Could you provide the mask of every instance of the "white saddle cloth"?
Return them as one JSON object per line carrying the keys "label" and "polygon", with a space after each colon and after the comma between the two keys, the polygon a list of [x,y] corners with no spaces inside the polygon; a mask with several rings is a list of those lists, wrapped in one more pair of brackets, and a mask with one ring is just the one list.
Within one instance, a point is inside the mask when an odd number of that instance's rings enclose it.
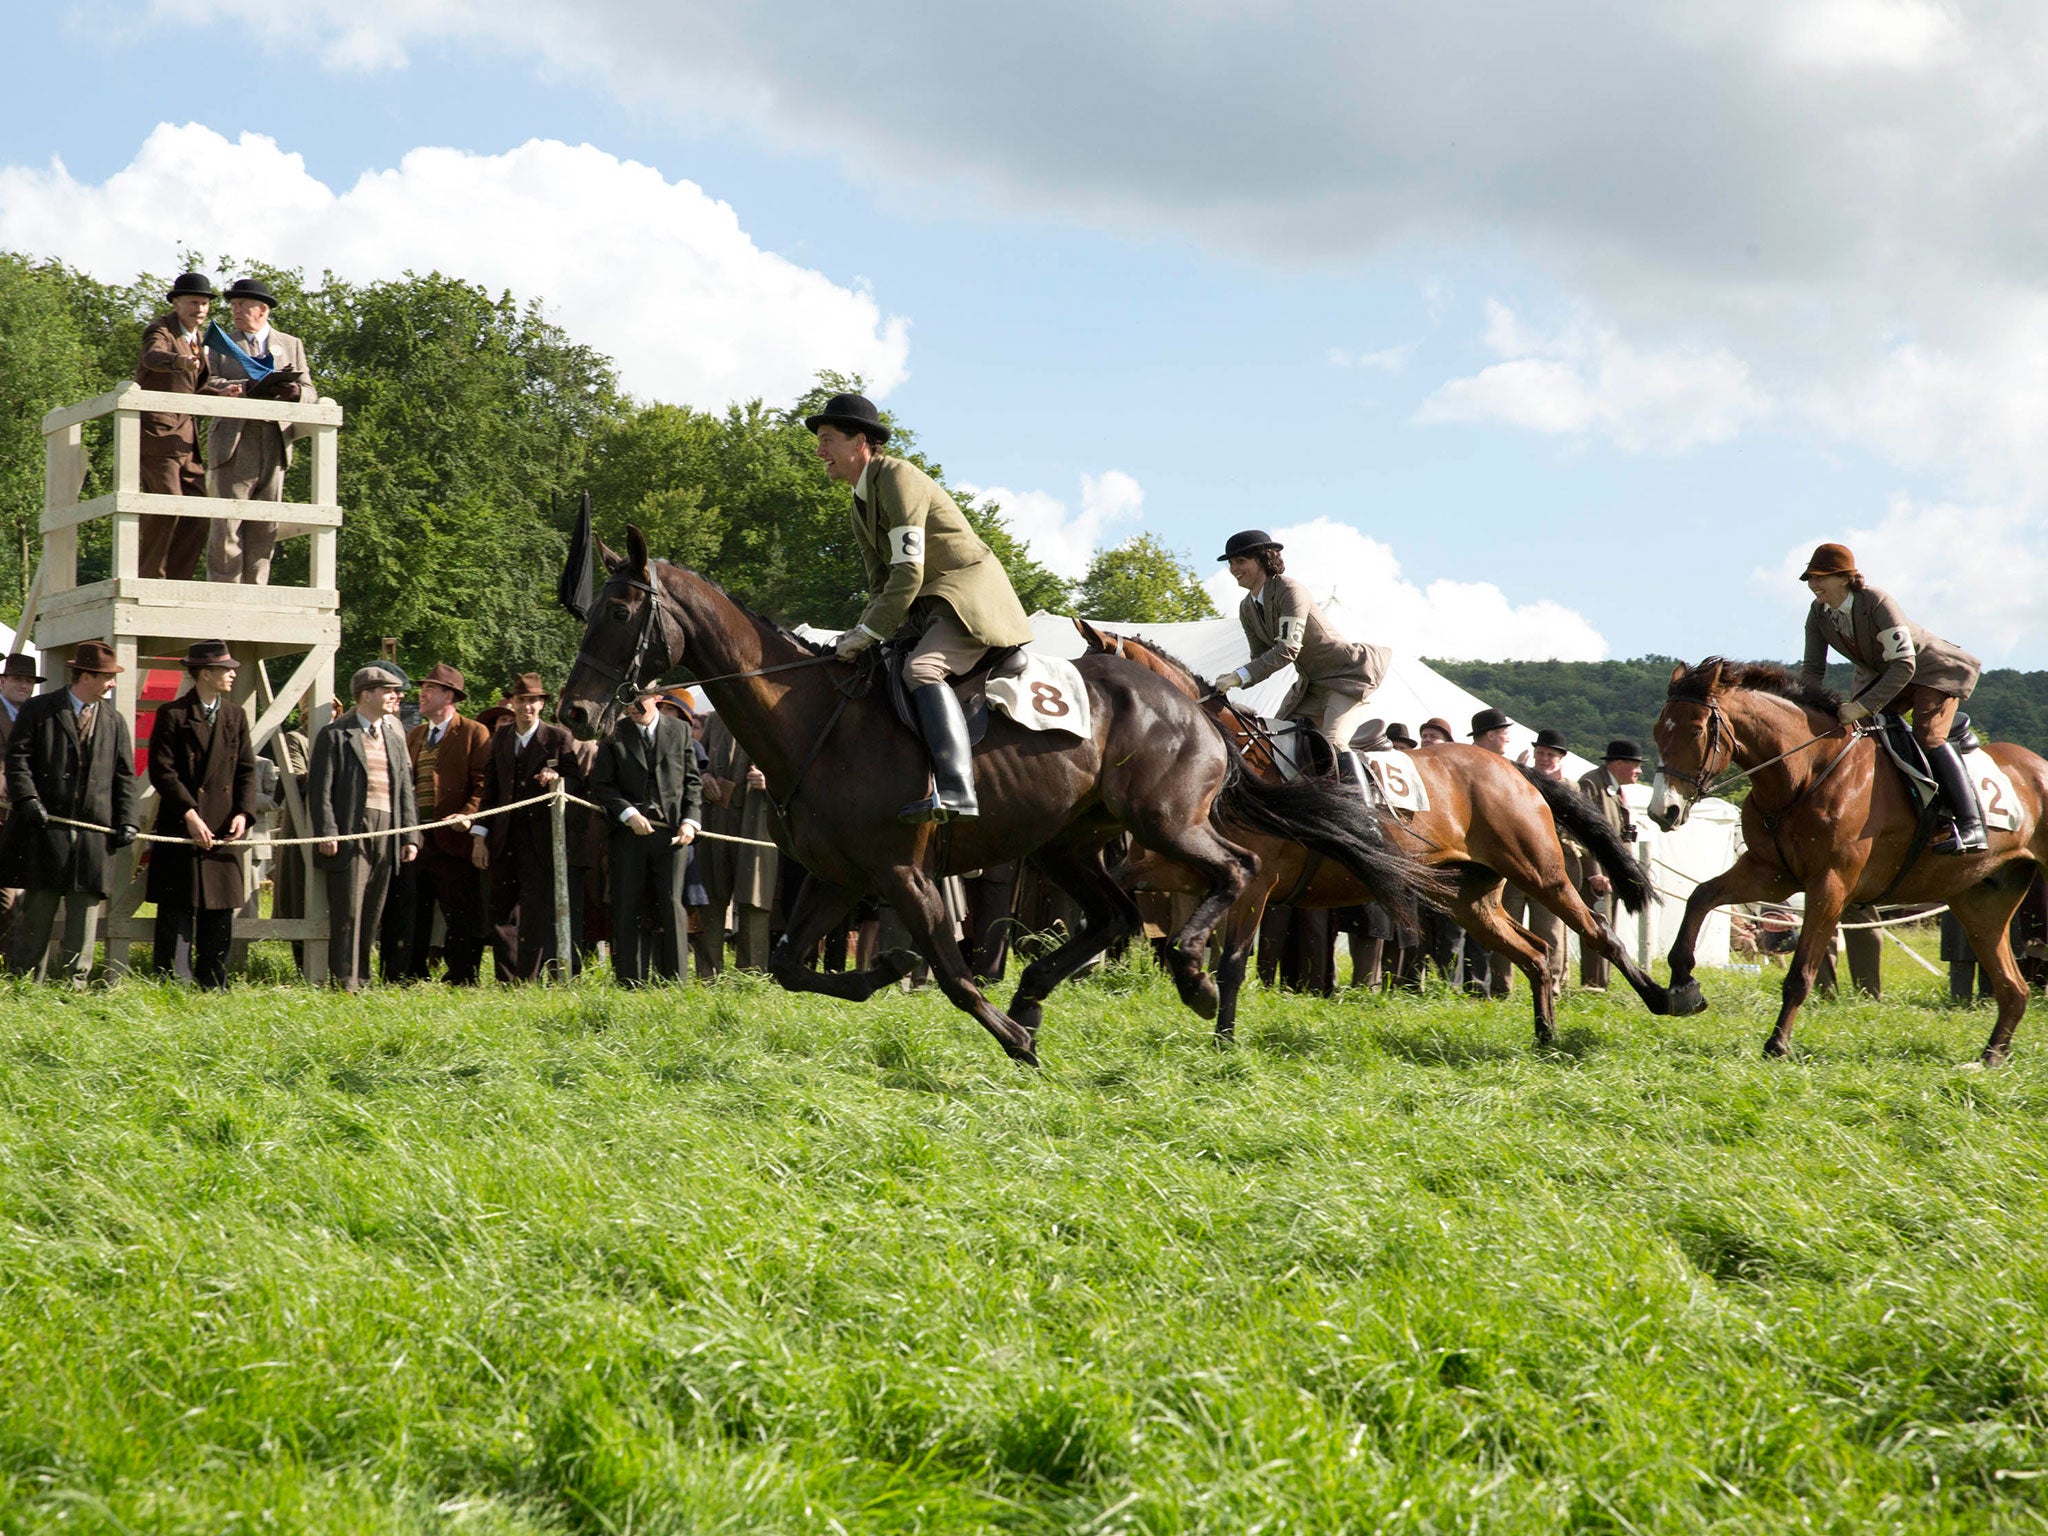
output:
{"label": "white saddle cloth", "polygon": [[1079,670],[1069,661],[1028,650],[1025,670],[1017,676],[993,679],[986,684],[986,696],[991,706],[1027,729],[1068,732],[1084,739],[1092,737],[1092,707],[1089,692]]}
{"label": "white saddle cloth", "polygon": [[1415,761],[1407,752],[1395,748],[1361,755],[1390,804],[1395,810],[1416,813],[1428,811],[1430,807],[1426,787]]}
{"label": "white saddle cloth", "polygon": [[1985,824],[1988,829],[2010,830],[2016,828],[2019,802],[2009,775],[1990,753],[1980,750],[1963,754],[1962,761],[1980,801]]}

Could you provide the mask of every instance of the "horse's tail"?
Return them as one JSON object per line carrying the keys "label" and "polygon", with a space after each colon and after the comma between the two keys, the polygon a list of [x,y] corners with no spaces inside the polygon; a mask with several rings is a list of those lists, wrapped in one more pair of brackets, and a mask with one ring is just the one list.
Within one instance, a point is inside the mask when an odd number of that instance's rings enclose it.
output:
{"label": "horse's tail", "polygon": [[1584,848],[1607,877],[1620,904],[1630,913],[1640,912],[1652,896],[1652,881],[1640,861],[1583,793],[1566,781],[1538,773],[1524,764],[1522,774],[1541,793],[1557,825]]}
{"label": "horse's tail", "polygon": [[1406,930],[1414,926],[1417,902],[1442,911],[1454,895],[1449,882],[1419,861],[1388,843],[1379,816],[1367,806],[1355,787],[1333,780],[1302,779],[1288,782],[1265,782],[1245,772],[1234,750],[1229,775],[1211,815],[1226,831],[1233,824],[1258,833],[1292,841],[1337,863],[1359,880]]}

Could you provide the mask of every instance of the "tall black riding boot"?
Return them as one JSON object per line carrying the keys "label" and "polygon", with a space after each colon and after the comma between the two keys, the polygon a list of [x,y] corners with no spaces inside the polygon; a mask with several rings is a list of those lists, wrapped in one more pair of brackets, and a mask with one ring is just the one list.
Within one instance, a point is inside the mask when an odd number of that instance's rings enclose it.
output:
{"label": "tall black riding boot", "polygon": [[1930,768],[1954,820],[1954,835],[1936,839],[1930,846],[1935,853],[1954,855],[1986,850],[1988,844],[1982,814],[1974,787],[1954,745],[1946,742],[1941,747],[1927,751]]}
{"label": "tall black riding boot", "polygon": [[942,821],[956,817],[973,817],[979,815],[972,777],[971,752],[966,723],[959,701],[949,686],[943,683],[926,685],[910,692],[918,722],[931,757],[934,793],[899,810],[899,819],[909,822]]}
{"label": "tall black riding boot", "polygon": [[1368,805],[1376,805],[1379,798],[1374,785],[1368,781],[1366,768],[1357,753],[1348,749],[1338,749],[1335,754],[1335,762],[1340,778],[1354,785]]}

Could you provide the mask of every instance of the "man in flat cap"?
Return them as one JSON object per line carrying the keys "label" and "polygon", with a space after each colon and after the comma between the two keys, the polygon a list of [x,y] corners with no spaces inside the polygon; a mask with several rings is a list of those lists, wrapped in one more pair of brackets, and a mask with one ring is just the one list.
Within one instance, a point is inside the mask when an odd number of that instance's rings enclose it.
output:
{"label": "man in flat cap", "polygon": [[234,915],[247,902],[245,849],[219,846],[243,838],[256,813],[257,773],[246,713],[230,696],[240,664],[224,641],[195,642],[183,659],[193,687],[156,710],[148,747],[149,778],[159,798],[155,833],[190,841],[154,845],[149,863],[147,895],[157,906],[154,949],[157,970],[208,989],[225,989]]}
{"label": "man in flat cap", "polygon": [[[1636,841],[1635,829],[1620,790],[1639,781],[1644,755],[1638,742],[1630,738],[1616,738],[1608,742],[1601,764],[1577,779],[1579,790],[1596,806],[1607,825],[1626,846],[1633,848]],[[1593,860],[1584,860],[1580,895],[1602,921],[1611,924],[1614,918],[1614,902],[1611,882]],[[1605,990],[1611,979],[1611,965],[1606,955],[1590,947],[1582,947],[1580,973],[1582,986],[1592,990]]]}
{"label": "man in flat cap", "polygon": [[[176,279],[167,297],[171,310],[152,321],[144,330],[134,381],[146,390],[184,394],[239,394],[240,385],[224,385],[210,375],[204,339],[215,291],[207,275],[190,271]],[[140,417],[140,488],[143,492],[183,497],[207,495],[207,476],[200,456],[196,421],[189,414],[149,411]],[[139,519],[138,573],[142,578],[189,580],[208,543],[208,519],[147,513]]]}
{"label": "man in flat cap", "polygon": [[[110,853],[131,844],[139,831],[139,797],[130,727],[107,695],[121,668],[110,645],[90,640],[77,645],[69,661],[70,686],[34,697],[20,707],[7,747],[6,770],[11,811],[0,841],[0,884],[23,890],[11,937],[8,968],[15,974],[42,974],[51,933],[61,905],[60,969],[76,988],[85,986],[92,966],[99,903],[111,892]],[[111,834],[56,824],[55,817],[115,828]]]}
{"label": "man in flat cap", "polygon": [[390,666],[374,664],[357,669],[350,682],[355,708],[326,724],[313,742],[307,794],[314,836],[324,839],[314,850],[328,883],[330,985],[353,992],[368,986],[385,902],[397,867],[416,858],[421,834],[393,830],[417,824],[414,782],[397,716],[405,682]]}
{"label": "man in flat cap", "polygon": [[[467,696],[464,674],[446,663],[435,663],[420,683],[420,720],[406,736],[419,822],[473,815],[481,804],[490,750],[490,731],[477,721],[463,717],[456,707]],[[428,831],[417,864],[419,896],[409,950],[410,976],[425,980],[436,909],[442,914],[446,933],[444,952],[447,982],[459,985],[477,984],[487,935],[486,908],[478,873],[471,861],[471,835],[459,825]]]}
{"label": "man in flat cap", "polygon": [[[302,341],[269,325],[269,317],[276,300],[261,280],[243,277],[230,284],[226,294],[232,318],[231,338],[237,350],[210,348],[206,362],[211,376],[230,385],[249,378],[245,357],[272,370],[253,390],[264,398],[290,404],[316,399]],[[211,495],[249,502],[281,502],[285,475],[292,461],[295,426],[268,421],[215,418],[209,428],[207,463]],[[210,581],[268,584],[278,524],[273,518],[209,519],[206,572]]]}
{"label": "man in flat cap", "polygon": [[[575,957],[556,955],[553,834],[549,806],[542,802],[476,822],[471,829],[471,856],[476,868],[490,871],[490,924],[499,980],[528,983],[539,979],[544,964],[554,960],[566,977]],[[538,673],[522,673],[504,695],[512,716],[492,737],[479,811],[489,811],[549,792],[559,780],[573,773],[574,737],[566,728],[540,718],[551,696]],[[571,906],[572,942],[578,915]]]}
{"label": "man in flat cap", "polygon": [[872,403],[857,394],[841,393],[805,419],[830,476],[851,488],[854,537],[862,555],[869,600],[856,624],[838,642],[838,659],[848,661],[908,625],[918,636],[903,676],[932,761],[933,792],[901,808],[902,820],[920,822],[978,815],[966,721],[947,679],[971,671],[991,648],[1028,644],[1034,633],[1002,565],[943,487],[909,461],[880,452],[891,434]]}

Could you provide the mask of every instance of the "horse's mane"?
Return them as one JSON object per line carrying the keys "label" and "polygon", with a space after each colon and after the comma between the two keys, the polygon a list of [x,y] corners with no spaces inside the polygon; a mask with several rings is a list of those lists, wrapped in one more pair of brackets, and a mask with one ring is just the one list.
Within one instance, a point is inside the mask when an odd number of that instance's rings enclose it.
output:
{"label": "horse's mane", "polygon": [[668,565],[673,569],[685,571],[698,578],[741,611],[749,619],[773,632],[791,644],[811,655],[829,654],[834,649],[831,645],[812,641],[795,633],[779,622],[754,609],[716,581],[693,568],[654,558],[649,565]]}
{"label": "horse's mane", "polygon": [[1831,715],[1838,711],[1841,701],[1836,691],[1778,664],[1767,662],[1739,662],[1711,656],[1671,681],[1666,695],[1670,700],[1707,703],[1714,693],[1738,688],[1774,695],[1801,706]]}
{"label": "horse's mane", "polygon": [[1122,636],[1125,640],[1138,642],[1161,661],[1178,670],[1199,689],[1203,686],[1203,680],[1197,672],[1185,662],[1148,636],[1133,633]]}

